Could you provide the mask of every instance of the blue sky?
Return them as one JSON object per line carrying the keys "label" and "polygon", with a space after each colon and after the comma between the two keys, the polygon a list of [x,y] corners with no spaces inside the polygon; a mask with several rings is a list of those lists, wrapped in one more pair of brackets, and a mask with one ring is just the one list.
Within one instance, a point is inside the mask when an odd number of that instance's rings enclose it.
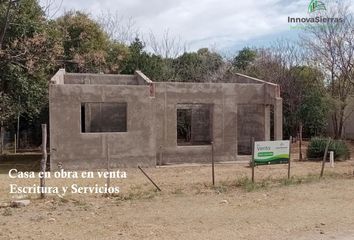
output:
{"label": "blue sky", "polygon": [[170,34],[180,38],[185,42],[188,50],[195,50],[203,47],[207,47],[224,52],[234,52],[246,46],[266,46],[280,38],[297,39],[297,32],[289,29],[289,25],[287,21],[288,16],[292,16],[303,17],[307,15],[307,8],[310,0],[293,0],[289,1],[281,0],[99,0],[51,0],[41,0],[42,5],[46,5],[47,2],[53,2],[50,9],[51,13],[55,12],[57,7],[61,6],[56,16],[68,10],[82,10],[96,17],[108,11],[118,15],[125,19],[132,18],[135,26],[143,35],[151,31],[158,37],[162,35],[164,31],[168,30]]}

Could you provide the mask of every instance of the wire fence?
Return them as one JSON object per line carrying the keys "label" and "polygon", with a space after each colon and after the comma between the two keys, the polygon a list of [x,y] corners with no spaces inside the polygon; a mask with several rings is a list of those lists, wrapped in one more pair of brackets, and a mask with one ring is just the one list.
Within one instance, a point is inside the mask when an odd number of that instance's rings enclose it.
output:
{"label": "wire fence", "polygon": [[0,154],[16,153],[27,152],[39,152],[40,150],[40,146],[33,140],[32,133],[29,131],[21,131],[18,137],[17,134],[16,134],[9,131],[4,131],[3,135],[0,134]]}

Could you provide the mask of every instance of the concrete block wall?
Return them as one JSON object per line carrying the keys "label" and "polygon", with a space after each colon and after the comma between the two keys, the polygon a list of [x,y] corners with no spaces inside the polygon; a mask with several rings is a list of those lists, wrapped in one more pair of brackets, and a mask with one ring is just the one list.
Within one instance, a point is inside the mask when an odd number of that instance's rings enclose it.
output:
{"label": "concrete block wall", "polygon": [[[149,86],[98,85],[82,85],[63,84],[59,85],[50,85],[50,137],[51,169],[55,170],[59,164],[65,169],[103,169],[107,167],[107,152],[106,147],[109,146],[110,167],[119,167],[155,166],[156,159],[155,138],[155,132],[153,122],[153,102],[149,95]],[[127,102],[127,132],[105,133],[81,133],[81,114],[80,110],[82,102]]]}
{"label": "concrete block wall", "polygon": [[[156,109],[157,145],[162,151],[162,160],[163,164],[172,163],[201,162],[210,162],[211,154],[211,145],[189,146],[177,146],[177,104],[208,104],[212,105],[213,111],[213,121],[212,133],[216,158],[219,160],[236,160],[236,150],[235,139],[230,139],[231,136],[225,135],[224,128],[228,128],[231,132],[236,126],[235,115],[234,109],[236,109],[235,101],[229,101],[225,98],[222,85],[216,84],[165,83],[156,83],[156,94],[155,101]],[[228,105],[234,105],[229,107],[234,110],[226,113],[224,110],[226,100]]]}
{"label": "concrete block wall", "polygon": [[[130,76],[124,75],[82,74],[67,74],[61,70],[52,79],[49,91],[50,99],[50,135],[51,169],[56,170],[58,165],[66,169],[103,169],[107,167],[107,156],[110,160],[110,167],[135,167],[139,165],[147,167],[152,167],[159,163],[165,164],[176,163],[203,163],[211,161],[211,145],[195,145],[181,146],[177,145],[177,104],[210,104],[212,108],[212,134],[216,161],[236,161],[238,153],[238,141],[242,138],[238,134],[245,123],[240,115],[247,109],[240,111],[245,105],[257,106],[256,116],[260,118],[257,122],[257,132],[262,140],[268,140],[270,136],[270,116],[269,106],[274,105],[274,118],[276,126],[274,131],[275,139],[282,139],[282,104],[277,85],[269,84],[261,80],[247,79],[242,75],[242,83],[195,83],[153,82],[140,72]],[[96,103],[94,102],[127,103],[127,132],[103,133],[81,133],[81,103]],[[107,146],[109,150],[107,155]]]}
{"label": "concrete block wall", "polygon": [[260,141],[265,140],[265,123],[266,119],[265,116],[266,106],[259,104],[244,104],[238,105],[237,120],[237,138],[238,154],[245,154],[250,155],[252,150],[251,145],[251,140],[253,137],[255,141]]}
{"label": "concrete block wall", "polygon": [[[269,140],[270,130],[265,128],[270,128],[270,117],[266,118],[266,111],[269,115],[269,105],[276,103],[276,96],[277,94],[276,85],[272,88],[267,87],[263,84],[208,83],[155,83],[156,87],[155,105],[156,107],[156,145],[160,153],[158,161],[164,164],[175,163],[198,162],[211,162],[211,145],[199,145],[179,146],[177,143],[177,106],[180,104],[210,104],[213,109],[212,129],[213,133],[214,152],[216,161],[233,161],[237,160],[238,150],[238,141],[242,140],[241,144],[249,146],[250,142],[249,136],[256,131],[257,135],[257,140]],[[252,116],[257,124],[247,136],[241,136],[237,133],[247,125],[247,115],[244,121],[240,121],[246,116],[242,116],[246,110],[245,106],[251,107],[256,106],[256,112]],[[278,105],[277,114],[281,114],[281,110]],[[283,136],[277,135],[278,140]],[[275,116],[279,119],[283,116]],[[247,137],[247,143],[243,140]],[[238,111],[238,109],[243,109],[243,111]]]}

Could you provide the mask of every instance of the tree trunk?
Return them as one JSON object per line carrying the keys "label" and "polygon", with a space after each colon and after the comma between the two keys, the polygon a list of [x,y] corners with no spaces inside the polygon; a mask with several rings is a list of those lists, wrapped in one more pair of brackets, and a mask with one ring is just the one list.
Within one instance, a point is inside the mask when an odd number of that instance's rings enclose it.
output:
{"label": "tree trunk", "polygon": [[303,126],[302,122],[300,122],[299,127],[299,160],[301,161],[303,160],[302,149],[302,138]]}
{"label": "tree trunk", "polygon": [[[45,176],[47,160],[47,148],[46,150],[47,144],[47,126],[46,124],[42,124],[42,153],[41,166],[41,170],[39,170],[43,173],[42,178],[40,178],[40,187],[43,189],[45,186]],[[45,196],[44,190],[43,192],[42,190],[41,194],[41,198],[44,198]]]}
{"label": "tree trunk", "polygon": [[0,145],[1,143],[0,154],[2,155],[4,151],[4,128],[1,124],[0,131]]}
{"label": "tree trunk", "polygon": [[334,136],[335,139],[341,139],[341,138],[343,134],[344,125],[345,117],[345,110],[346,106],[344,105],[342,105],[339,110],[335,112],[332,116],[332,120]]}
{"label": "tree trunk", "polygon": [[343,134],[344,123],[345,113],[345,106],[341,106],[339,119],[338,134],[337,139],[341,139]]}
{"label": "tree trunk", "polygon": [[12,0],[9,0],[8,3],[7,10],[6,8],[6,13],[4,19],[4,26],[1,32],[0,39],[0,49],[2,49],[2,45],[4,40],[6,29],[7,31],[9,20],[9,14],[12,3]]}
{"label": "tree trunk", "polygon": [[337,110],[334,114],[333,112],[332,119],[332,124],[334,139],[338,139],[339,133],[338,117],[338,115]]}

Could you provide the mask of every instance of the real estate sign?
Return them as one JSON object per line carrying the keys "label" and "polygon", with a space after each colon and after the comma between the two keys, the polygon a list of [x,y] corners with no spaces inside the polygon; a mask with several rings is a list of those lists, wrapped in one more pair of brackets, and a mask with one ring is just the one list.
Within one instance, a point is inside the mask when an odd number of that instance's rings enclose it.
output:
{"label": "real estate sign", "polygon": [[255,165],[278,164],[282,164],[289,163],[290,155],[290,143],[289,139],[284,141],[258,141],[254,143],[254,152],[253,154]]}

